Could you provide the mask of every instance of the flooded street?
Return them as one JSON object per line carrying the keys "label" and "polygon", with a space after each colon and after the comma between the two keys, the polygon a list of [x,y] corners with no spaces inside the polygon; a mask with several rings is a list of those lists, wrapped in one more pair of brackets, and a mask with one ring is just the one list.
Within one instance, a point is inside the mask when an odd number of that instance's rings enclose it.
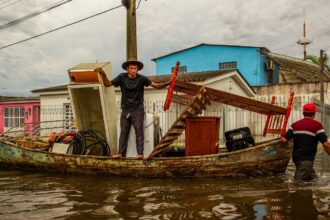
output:
{"label": "flooded street", "polygon": [[291,163],[286,173],[280,176],[215,179],[158,179],[85,176],[61,175],[42,172],[21,171],[9,170],[4,168],[0,168],[0,219],[127,219],[301,219],[330,219],[330,184],[329,159],[320,149],[315,167],[320,179],[314,183],[297,184],[292,182],[294,168]]}

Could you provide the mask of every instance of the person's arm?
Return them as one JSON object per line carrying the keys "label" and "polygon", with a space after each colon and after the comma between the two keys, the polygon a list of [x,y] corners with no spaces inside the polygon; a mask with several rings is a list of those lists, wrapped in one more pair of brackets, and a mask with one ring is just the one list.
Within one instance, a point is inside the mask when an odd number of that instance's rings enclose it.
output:
{"label": "person's arm", "polygon": [[316,136],[319,142],[321,142],[325,151],[326,151],[329,156],[330,154],[330,143],[328,138],[326,134],[325,135],[325,130],[322,124],[318,125],[320,126],[316,133]]}
{"label": "person's arm", "polygon": [[161,83],[157,83],[153,82],[152,81],[151,86],[156,89],[160,89],[164,88],[169,85],[171,84],[171,80],[167,81],[169,82]]}
{"label": "person's arm", "polygon": [[330,142],[328,141],[327,141],[323,143],[324,150],[326,151],[329,156],[330,154]]}
{"label": "person's arm", "polygon": [[112,85],[112,82],[107,78],[106,74],[102,71],[100,71],[100,72],[102,79],[102,80],[104,84],[104,86],[109,87],[113,86]]}
{"label": "person's arm", "polygon": [[286,132],[283,137],[282,135],[281,138],[281,139],[284,143],[287,142],[292,138],[293,138],[293,130],[291,126]]}
{"label": "person's arm", "polygon": [[281,139],[284,143],[288,141],[284,136],[281,136]]}

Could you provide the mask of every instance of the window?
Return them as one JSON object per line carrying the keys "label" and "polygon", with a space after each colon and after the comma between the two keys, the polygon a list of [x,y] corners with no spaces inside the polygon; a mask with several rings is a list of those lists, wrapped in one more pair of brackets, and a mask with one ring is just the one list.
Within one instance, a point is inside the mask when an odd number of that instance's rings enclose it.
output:
{"label": "window", "polygon": [[4,115],[4,127],[23,127],[24,119],[24,107],[5,107],[4,110],[5,114]]}
{"label": "window", "polygon": [[219,68],[220,70],[233,69],[237,69],[237,62],[225,62],[223,63],[219,63]]}
{"label": "window", "polygon": [[273,81],[273,71],[268,71],[267,74],[267,81],[270,85]]}
{"label": "window", "polygon": [[63,119],[65,124],[65,128],[68,129],[74,129],[74,125],[73,122],[74,118],[72,108],[70,103],[64,103],[63,105],[64,117]]}
{"label": "window", "polygon": [[[178,73],[180,74],[187,73],[187,66],[180,66],[179,69]],[[175,67],[172,67],[171,70],[173,72]]]}

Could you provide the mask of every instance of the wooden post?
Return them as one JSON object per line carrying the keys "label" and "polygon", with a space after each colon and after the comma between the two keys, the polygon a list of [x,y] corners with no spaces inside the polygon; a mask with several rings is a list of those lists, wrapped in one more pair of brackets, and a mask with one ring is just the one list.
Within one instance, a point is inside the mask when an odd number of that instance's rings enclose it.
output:
{"label": "wooden post", "polygon": [[127,60],[131,58],[133,58],[137,59],[137,43],[136,24],[136,9],[135,4],[136,6],[136,0],[129,0],[129,4],[127,4],[127,46],[127,52],[126,50],[127,56]]}

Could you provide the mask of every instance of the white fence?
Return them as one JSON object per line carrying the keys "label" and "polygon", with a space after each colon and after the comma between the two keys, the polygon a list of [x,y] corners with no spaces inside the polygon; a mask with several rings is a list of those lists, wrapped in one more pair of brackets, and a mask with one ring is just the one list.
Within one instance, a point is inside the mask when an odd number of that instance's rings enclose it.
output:
{"label": "white fence", "polygon": [[[266,140],[262,136],[266,118],[266,115],[264,115],[248,111],[222,104],[216,103],[212,103],[202,115],[205,116],[215,116],[220,118],[220,127],[219,132],[220,142],[224,143],[224,132],[241,127],[249,127],[253,135],[258,140]],[[184,106],[173,103],[168,111],[164,112],[163,107],[163,101],[158,101],[154,102],[145,102],[145,112],[156,114],[159,118],[162,135],[164,135],[174,122],[185,107]],[[72,120],[73,115],[67,103],[63,105],[57,105],[41,106],[41,120],[51,121],[52,120],[64,120],[65,126],[67,129],[74,127]],[[314,99],[312,95],[305,95],[303,96],[298,96],[294,97],[291,114],[288,123],[288,127],[295,121],[302,118],[302,107],[305,103],[314,102],[319,102]],[[286,108],[289,96],[277,97],[275,104]],[[329,130],[330,109],[328,105],[325,110],[325,126],[327,133]],[[271,97],[259,97],[255,100],[271,103]],[[179,139],[179,141],[184,141],[184,136],[183,134]],[[320,113],[317,113],[317,119],[320,120]],[[118,109],[118,114],[120,114],[120,109]],[[275,136],[271,136],[267,138],[272,138]],[[120,106],[119,102],[116,106]],[[48,130],[44,131],[48,133]]]}

